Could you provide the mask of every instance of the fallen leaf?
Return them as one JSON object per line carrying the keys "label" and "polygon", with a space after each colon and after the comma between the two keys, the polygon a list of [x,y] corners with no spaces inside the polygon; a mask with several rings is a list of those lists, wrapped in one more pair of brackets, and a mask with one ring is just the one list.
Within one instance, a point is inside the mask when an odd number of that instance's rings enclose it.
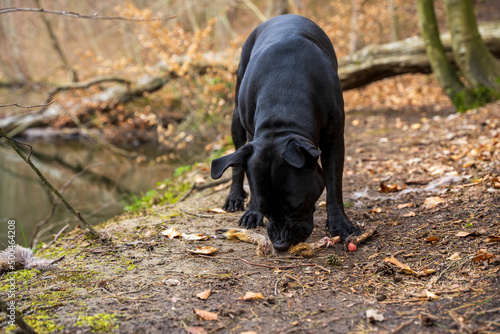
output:
{"label": "fallen leaf", "polygon": [[175,279],[167,279],[163,281],[164,284],[168,286],[175,286],[180,285],[181,282],[179,280]]}
{"label": "fallen leaf", "polygon": [[210,246],[197,246],[196,249],[187,249],[187,253],[188,252],[192,254],[196,254],[211,255],[217,252],[217,248]]}
{"label": "fallen leaf", "polygon": [[491,184],[494,189],[500,189],[500,177],[496,177],[491,180]]}
{"label": "fallen leaf", "polygon": [[410,268],[409,266],[402,263],[393,256],[390,257],[392,258],[385,258],[384,261],[387,262],[391,263],[395,265],[400,268],[403,272],[410,274],[416,275],[417,273]]}
{"label": "fallen leaf", "polygon": [[257,293],[249,291],[245,293],[245,295],[238,298],[240,300],[245,300],[245,301],[261,299],[265,299],[265,298],[262,293]]}
{"label": "fallen leaf", "polygon": [[426,297],[429,299],[438,299],[437,295],[427,290],[425,290]]}
{"label": "fallen leaf", "polygon": [[457,237],[477,236],[481,235],[483,231],[472,230],[470,231],[461,231],[456,234]]}
{"label": "fallen leaf", "polygon": [[400,191],[405,187],[402,187],[396,184],[388,185],[382,182],[379,186],[379,192],[396,192]]}
{"label": "fallen leaf", "polygon": [[325,207],[326,205],[326,201],[322,201],[317,205],[320,207]]}
{"label": "fallen leaf", "polygon": [[216,213],[226,213],[226,211],[220,208],[210,208],[212,209],[208,209],[207,212]]}
{"label": "fallen leaf", "polygon": [[485,252],[481,252],[483,253],[480,253],[472,259],[474,261],[481,262],[489,260],[494,258],[495,256],[493,254]]}
{"label": "fallen leaf", "polygon": [[211,321],[218,320],[218,315],[215,313],[203,310],[197,309],[193,309],[193,310],[198,316],[204,320]]}
{"label": "fallen leaf", "polygon": [[413,206],[413,203],[402,203],[404,204],[399,204],[397,205],[397,209],[399,209],[408,208]]}
{"label": "fallen leaf", "polygon": [[446,201],[437,196],[433,197],[429,197],[425,199],[423,206],[423,208],[427,209],[431,209],[434,208],[439,204],[444,202]]}
{"label": "fallen leaf", "polygon": [[185,233],[181,234],[181,236],[184,240],[189,241],[199,241],[206,240],[210,239],[210,236],[201,233],[197,234],[184,234]]}
{"label": "fallen leaf", "polygon": [[171,227],[166,230],[161,232],[161,234],[166,236],[170,238],[174,238],[182,235],[175,227]]}
{"label": "fallen leaf", "polygon": [[373,209],[369,212],[372,213],[380,213],[382,212],[382,208],[381,207],[377,207]]}
{"label": "fallen leaf", "polygon": [[402,217],[412,217],[416,216],[416,213],[412,211],[409,212],[404,214],[403,213]]}
{"label": "fallen leaf", "polygon": [[440,239],[436,237],[430,237],[426,239],[427,242],[432,243],[437,243]]}
{"label": "fallen leaf", "polygon": [[500,242],[500,236],[488,236],[486,240],[484,241],[487,242]]}
{"label": "fallen leaf", "polygon": [[383,321],[384,320],[384,316],[377,310],[373,309],[367,309],[366,312],[366,316],[369,322],[379,321]]}
{"label": "fallen leaf", "polygon": [[425,277],[433,274],[436,273],[436,270],[432,269],[423,269],[423,270],[416,273],[417,277]]}
{"label": "fallen leaf", "polygon": [[197,326],[193,326],[191,327],[186,327],[184,328],[187,333],[194,334],[207,334],[207,332],[204,328]]}
{"label": "fallen leaf", "polygon": [[449,260],[453,260],[451,261],[461,259],[460,254],[459,252],[455,252],[455,253],[451,255],[451,256],[446,259]]}
{"label": "fallen leaf", "polygon": [[205,300],[209,297],[211,293],[211,289],[206,289],[208,290],[205,290],[201,292],[196,295],[199,299]]}

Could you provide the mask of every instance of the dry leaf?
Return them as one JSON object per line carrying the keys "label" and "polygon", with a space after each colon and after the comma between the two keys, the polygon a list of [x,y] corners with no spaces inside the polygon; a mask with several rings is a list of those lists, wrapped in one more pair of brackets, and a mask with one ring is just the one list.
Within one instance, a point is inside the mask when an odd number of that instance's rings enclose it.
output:
{"label": "dry leaf", "polygon": [[388,185],[387,185],[382,182],[379,186],[379,192],[396,192],[400,191],[405,187],[402,187],[396,184]]}
{"label": "dry leaf", "polygon": [[423,269],[423,270],[416,273],[417,277],[425,277],[430,275],[436,273],[436,270],[432,269]]}
{"label": "dry leaf", "polygon": [[430,209],[434,208],[439,204],[444,202],[446,201],[437,196],[433,197],[429,197],[425,199],[423,206],[426,209]]}
{"label": "dry leaf", "polygon": [[413,203],[402,203],[404,204],[399,204],[397,205],[397,209],[399,209],[408,208],[413,206]]}
{"label": "dry leaf", "polygon": [[432,243],[437,243],[440,239],[436,237],[430,237],[426,239],[427,242]]}
{"label": "dry leaf", "polygon": [[193,326],[191,327],[186,327],[184,328],[187,333],[194,334],[207,334],[207,332],[204,328],[197,326]]}
{"label": "dry leaf", "polygon": [[257,293],[249,291],[245,293],[245,295],[238,298],[240,300],[244,300],[246,301],[260,299],[265,299],[265,298],[262,293]]}
{"label": "dry leaf", "polygon": [[207,212],[216,213],[226,213],[226,211],[220,208],[211,208],[213,209],[208,209]]}
{"label": "dry leaf", "polygon": [[382,212],[382,208],[378,207],[377,207],[373,209],[369,212],[372,213],[380,213]]}
{"label": "dry leaf", "polygon": [[193,249],[187,249],[188,252],[192,254],[196,254],[211,255],[217,252],[217,248],[215,248],[211,246],[197,246],[196,249],[192,250]]}
{"label": "dry leaf", "polygon": [[182,238],[187,241],[201,241],[210,239],[210,236],[201,233],[197,234],[183,234],[185,233],[181,234]]}
{"label": "dry leaf", "polygon": [[161,234],[169,237],[170,238],[174,238],[182,235],[175,227],[171,227],[166,230],[161,232]]}
{"label": "dry leaf", "polygon": [[484,241],[487,242],[500,242],[500,236],[488,236],[486,240]]}
{"label": "dry leaf", "polygon": [[472,230],[470,231],[461,231],[456,234],[457,237],[477,236],[478,236],[485,232],[483,231]]}
{"label": "dry leaf", "polygon": [[387,262],[391,263],[395,265],[400,268],[403,272],[410,274],[416,275],[418,274],[409,267],[409,266],[402,263],[393,256],[390,257],[392,258],[385,258],[384,261]]}
{"label": "dry leaf", "polygon": [[218,320],[218,315],[215,313],[203,310],[197,309],[193,309],[193,310],[198,316],[204,320],[211,321]]}
{"label": "dry leaf", "polygon": [[366,312],[366,316],[369,322],[379,321],[383,321],[384,320],[384,316],[377,310],[373,309],[367,309]]}
{"label": "dry leaf", "polygon": [[326,205],[326,201],[322,201],[317,205],[320,207],[325,207]]}
{"label": "dry leaf", "polygon": [[438,299],[437,295],[427,290],[425,290],[426,297],[429,299]]}
{"label": "dry leaf", "polygon": [[451,255],[451,256],[446,259],[448,260],[456,260],[461,259],[460,254],[459,252],[455,252],[455,253]]}
{"label": "dry leaf", "polygon": [[473,261],[481,262],[490,260],[491,259],[495,257],[493,254],[485,252],[483,252],[477,255],[477,256],[473,258]]}
{"label": "dry leaf", "polygon": [[207,289],[207,290],[201,292],[196,295],[199,299],[205,300],[209,297],[211,293],[211,289]]}
{"label": "dry leaf", "polygon": [[500,177],[496,177],[491,180],[491,184],[494,189],[500,189]]}
{"label": "dry leaf", "polygon": [[409,212],[404,214],[403,213],[402,217],[412,217],[416,216],[416,213],[412,211]]}

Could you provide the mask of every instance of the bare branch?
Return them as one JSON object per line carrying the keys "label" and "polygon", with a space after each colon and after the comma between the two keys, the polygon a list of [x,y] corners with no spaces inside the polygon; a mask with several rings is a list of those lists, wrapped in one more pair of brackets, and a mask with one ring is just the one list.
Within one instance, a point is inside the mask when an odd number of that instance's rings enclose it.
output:
{"label": "bare branch", "polygon": [[29,109],[32,108],[46,107],[53,103],[54,101],[52,100],[45,104],[35,105],[27,106],[23,106],[16,103],[3,105],[0,105],[0,108],[7,107],[15,106],[16,107]]}
{"label": "bare branch", "polygon": [[178,15],[172,15],[166,18],[157,18],[153,19],[139,18],[130,18],[118,16],[98,16],[97,12],[92,15],[83,15],[74,12],[64,11],[46,10],[42,8],[26,8],[10,7],[5,8],[0,8],[0,14],[15,12],[36,12],[50,14],[62,15],[71,17],[76,18],[88,19],[103,20],[119,20],[139,22],[160,21],[169,20],[174,18]]}

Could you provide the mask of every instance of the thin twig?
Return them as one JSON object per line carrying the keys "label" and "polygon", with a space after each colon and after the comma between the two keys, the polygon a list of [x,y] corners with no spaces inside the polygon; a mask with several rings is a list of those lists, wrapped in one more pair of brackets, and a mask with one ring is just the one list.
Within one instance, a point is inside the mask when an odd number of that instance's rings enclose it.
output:
{"label": "thin twig", "polygon": [[291,269],[306,266],[314,266],[314,267],[318,266],[317,264],[313,263],[302,263],[294,265],[288,266],[276,266],[260,264],[250,262],[242,258],[234,257],[230,257],[210,256],[201,254],[197,254],[197,256],[214,259],[214,260],[221,259],[230,259],[235,260],[233,259],[239,260],[250,265],[258,266],[267,268],[276,269]]}
{"label": "thin twig", "polygon": [[0,8],[0,14],[15,12],[36,12],[50,14],[54,14],[72,17],[75,18],[89,19],[102,20],[123,20],[128,21],[141,22],[160,21],[169,20],[174,18],[178,15],[173,15],[166,18],[157,18],[153,19],[141,18],[130,18],[118,16],[98,16],[96,12],[92,15],[82,15],[74,12],[64,11],[47,10],[42,8],[27,8],[10,7],[6,8]]}
{"label": "thin twig", "polygon": [[56,241],[59,237],[70,225],[68,224],[66,224],[54,237],[52,241],[50,241],[48,245],[47,244],[47,248],[49,246]]}
{"label": "thin twig", "polygon": [[35,105],[27,106],[20,105],[16,103],[1,105],[0,104],[0,108],[7,107],[15,106],[16,107],[28,109],[33,108],[47,107],[48,106],[54,102],[53,100],[50,101],[44,104]]}

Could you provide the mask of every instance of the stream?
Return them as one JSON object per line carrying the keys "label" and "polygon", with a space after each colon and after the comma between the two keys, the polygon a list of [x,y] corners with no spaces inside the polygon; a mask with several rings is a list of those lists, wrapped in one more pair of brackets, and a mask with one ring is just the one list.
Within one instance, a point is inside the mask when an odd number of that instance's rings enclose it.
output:
{"label": "stream", "polygon": [[[124,211],[124,202],[133,194],[139,195],[154,187],[156,183],[170,177],[175,167],[166,163],[158,164],[154,162],[139,163],[135,160],[122,157],[101,148],[96,144],[86,140],[35,141],[31,142],[20,141],[31,145],[33,149],[31,160],[54,187],[59,189],[74,175],[87,166],[94,166],[84,174],[76,178],[64,192],[64,196],[74,209],[81,212],[84,218],[91,224],[100,223]],[[8,228],[14,226],[16,243],[27,247],[36,225],[48,216],[51,210],[54,195],[45,188],[36,174],[9,146],[0,146],[0,251],[8,245]],[[68,222],[71,230],[80,222],[60,203],[56,209],[41,240],[46,242],[51,240],[53,233],[58,233]],[[140,147],[141,153],[154,158],[154,147]]]}

